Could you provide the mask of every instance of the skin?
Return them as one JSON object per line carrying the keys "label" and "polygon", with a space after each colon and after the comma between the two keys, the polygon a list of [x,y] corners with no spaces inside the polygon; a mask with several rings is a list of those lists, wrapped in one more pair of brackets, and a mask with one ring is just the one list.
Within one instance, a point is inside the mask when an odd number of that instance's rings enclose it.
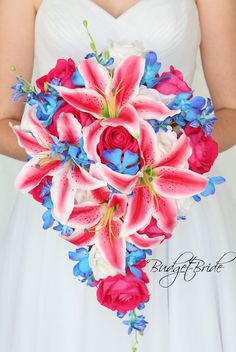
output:
{"label": "skin", "polygon": [[[236,0],[195,0],[198,7],[202,35],[202,39],[200,48],[203,67],[206,80],[215,108],[216,115],[218,119],[214,130],[213,137],[218,143],[220,152],[225,151],[236,144],[236,64]],[[35,17],[42,0],[0,0],[0,46],[1,50],[0,63],[0,154],[23,161],[27,160],[27,155],[18,144],[14,134],[9,126],[9,121],[13,124],[19,124],[21,120],[24,106],[22,102],[16,103],[11,100],[12,91],[10,87],[15,84],[15,74],[9,71],[10,66],[15,65],[17,69],[27,80],[31,80],[32,75],[34,52],[34,31]],[[136,4],[138,0],[109,0],[94,0],[97,4],[114,17],[118,17],[129,8]],[[11,29],[17,27],[17,31]]]}

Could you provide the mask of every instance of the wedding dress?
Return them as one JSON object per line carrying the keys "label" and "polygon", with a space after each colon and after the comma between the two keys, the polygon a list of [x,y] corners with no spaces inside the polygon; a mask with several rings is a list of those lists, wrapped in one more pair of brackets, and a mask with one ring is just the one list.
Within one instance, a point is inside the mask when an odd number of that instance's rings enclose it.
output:
{"label": "wedding dress", "polygon": [[[96,299],[96,290],[78,282],[72,272],[74,263],[68,259],[68,250],[74,250],[74,246],[63,240],[53,230],[43,231],[41,218],[44,208],[30,197],[19,193],[10,220],[7,233],[2,238],[0,264],[0,352],[90,352],[94,351],[113,352],[129,352],[133,343],[132,338],[127,336],[127,329],[115,315],[115,313],[99,305]],[[116,19],[90,0],[43,0],[36,17],[35,36],[35,55],[33,75],[33,81],[46,73],[55,65],[57,58],[72,58],[77,62],[90,50],[88,38],[82,23],[85,18],[100,50],[107,46],[107,40],[122,41],[140,40],[146,48],[157,51],[159,60],[163,63],[162,70],[168,70],[170,64],[181,70],[189,84],[191,84],[195,69],[196,56],[201,37],[197,9],[194,0],[141,0]],[[236,302],[236,265],[233,261],[224,266],[221,272],[201,272],[189,281],[180,274],[172,285],[173,276],[168,276],[166,285],[160,285],[159,280],[168,273],[151,271],[153,261],[146,267],[150,278],[149,289],[152,297],[144,312],[149,324],[139,343],[140,352],[235,352]],[[233,205],[227,185],[218,186],[216,195],[202,200],[200,204],[193,206],[187,215],[187,221],[181,221],[171,238],[154,250],[152,257],[160,259],[164,265],[170,266],[183,252],[191,252],[212,266],[224,253],[236,251],[236,228],[234,220]]]}

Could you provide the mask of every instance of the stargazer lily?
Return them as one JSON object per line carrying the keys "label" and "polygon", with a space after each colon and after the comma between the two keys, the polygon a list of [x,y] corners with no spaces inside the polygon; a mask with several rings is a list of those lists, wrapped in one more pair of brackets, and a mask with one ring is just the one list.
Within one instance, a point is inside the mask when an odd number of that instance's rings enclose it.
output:
{"label": "stargazer lily", "polygon": [[86,59],[78,64],[78,69],[84,80],[85,84],[85,88],[70,89],[66,87],[51,85],[54,89],[58,91],[62,98],[77,109],[83,111],[88,112],[96,118],[100,120],[102,126],[108,125],[113,126],[121,125],[126,128],[137,138],[139,137],[139,115],[146,119],[155,118],[161,121],[168,117],[176,114],[177,112],[166,107],[162,102],[153,100],[149,97],[139,95],[140,82],[144,73],[145,59],[140,56],[133,55],[125,58],[115,70],[114,75],[102,65],[91,59]]}
{"label": "stargazer lily", "polygon": [[128,236],[132,235],[149,224],[152,216],[157,220],[157,224],[160,229],[167,232],[172,232],[177,223],[177,209],[176,200],[194,195],[204,190],[207,184],[207,179],[203,176],[191,171],[186,168],[187,161],[190,156],[192,151],[188,137],[184,134],[175,142],[170,153],[160,159],[158,156],[158,148],[157,137],[153,129],[147,122],[141,123],[140,146],[145,164],[140,172],[135,175],[123,175],[110,169],[101,163],[96,163],[96,169],[102,179],[106,180],[110,185],[119,191],[129,194],[128,209],[125,218],[121,236]]}
{"label": "stargazer lily", "polygon": [[112,194],[105,186],[91,192],[94,202],[87,202],[75,206],[68,220],[68,225],[75,229],[74,233],[70,236],[63,236],[66,240],[80,247],[95,244],[103,257],[110,265],[120,273],[125,273],[125,259],[126,243],[124,238],[119,238],[120,233],[122,226],[122,218],[126,212],[127,204],[127,197],[122,194]]}
{"label": "stargazer lily", "polygon": [[105,186],[106,182],[97,179],[89,174],[89,172],[83,167],[89,167],[90,163],[83,149],[81,126],[77,119],[70,113],[61,113],[57,121],[57,130],[59,139],[49,133],[47,129],[42,126],[34,114],[34,110],[32,108],[27,116],[29,129],[28,131],[22,130],[20,126],[12,126],[13,130],[17,137],[19,143],[31,157],[31,158],[24,166],[18,176],[15,184],[18,189],[25,193],[29,192],[35,188],[46,175],[53,176],[52,180],[51,195],[53,203],[53,214],[56,219],[65,224],[74,206],[75,196],[78,189],[91,190]]}

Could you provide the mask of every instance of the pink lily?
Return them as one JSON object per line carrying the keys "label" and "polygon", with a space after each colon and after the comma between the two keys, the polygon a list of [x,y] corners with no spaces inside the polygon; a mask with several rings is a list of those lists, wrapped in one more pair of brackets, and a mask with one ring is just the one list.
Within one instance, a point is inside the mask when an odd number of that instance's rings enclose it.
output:
{"label": "pink lily", "polygon": [[72,89],[65,87],[52,85],[53,88],[57,90],[64,100],[79,110],[91,113],[96,118],[100,120],[102,126],[114,126],[121,125],[128,129],[134,137],[139,138],[139,115],[144,118],[151,118],[155,117],[161,121],[168,117],[176,114],[176,111],[169,110],[162,102],[152,100],[150,97],[138,95],[140,82],[144,72],[145,62],[144,57],[132,55],[122,61],[115,71],[113,78],[109,71],[102,65],[91,59],[84,60],[78,64],[79,71],[83,77],[85,84],[85,88]]}
{"label": "pink lily", "polygon": [[138,174],[134,175],[123,175],[110,169],[101,163],[96,163],[96,169],[101,179],[105,180],[116,189],[127,194],[133,193],[129,197],[128,208],[121,235],[128,236],[132,235],[149,224],[152,216],[157,220],[157,224],[163,231],[172,232],[176,224],[177,208],[176,199],[188,197],[203,191],[207,184],[207,179],[201,175],[184,168],[192,151],[188,137],[184,134],[175,142],[170,153],[162,158],[158,158],[158,146],[156,134],[152,128],[147,122],[141,123],[140,146],[145,164]]}
{"label": "pink lily", "polygon": [[[52,180],[51,195],[54,206],[53,211],[54,216],[63,224],[65,224],[72,211],[75,201],[75,196],[77,189],[92,190],[106,185],[106,182],[97,179],[89,174],[89,172],[79,165],[79,162],[66,154],[71,146],[78,147],[82,136],[80,123],[74,117],[71,113],[61,113],[57,121],[57,128],[59,140],[50,134],[47,129],[43,127],[35,116],[33,110],[31,109],[28,116],[29,131],[24,131],[18,126],[12,126],[13,130],[17,137],[19,143],[32,158],[25,164],[18,176],[15,184],[18,189],[25,193],[29,192],[37,186],[46,175],[53,176]],[[58,145],[62,150],[57,150]]]}
{"label": "pink lily", "polygon": [[176,141],[172,148],[171,152],[159,160],[156,153],[158,147],[156,137],[151,128],[144,123],[141,132],[141,148],[146,165],[143,169],[142,176],[138,178],[136,185],[133,191],[133,196],[129,198],[128,210],[124,221],[123,232],[126,236],[134,233],[149,223],[152,215],[156,220],[158,225],[163,231],[172,232],[176,225],[177,221],[177,209],[176,200],[194,195],[204,190],[207,184],[207,178],[200,175],[185,168],[186,163],[192,151],[189,140],[184,134]]}
{"label": "pink lily", "polygon": [[110,198],[110,193],[106,187],[104,187],[90,192],[96,202],[88,202],[75,206],[68,220],[68,225],[75,229],[74,233],[70,236],[63,236],[66,240],[80,247],[95,244],[106,261],[116,270],[121,273],[125,273],[125,259],[126,243],[124,238],[119,238],[122,225],[122,221],[121,219],[125,214],[127,206],[127,196],[120,194],[113,194]]}

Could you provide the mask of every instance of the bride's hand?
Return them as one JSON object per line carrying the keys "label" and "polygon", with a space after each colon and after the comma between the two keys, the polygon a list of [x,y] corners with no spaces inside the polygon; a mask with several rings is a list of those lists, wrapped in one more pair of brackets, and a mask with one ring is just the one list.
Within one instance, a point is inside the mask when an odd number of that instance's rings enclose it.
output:
{"label": "bride's hand", "polygon": [[216,115],[218,119],[212,136],[219,142],[219,151],[224,151],[236,144],[236,63],[236,0],[196,0],[199,12],[202,37],[201,46],[201,54],[204,72],[207,83],[215,108]]}
{"label": "bride's hand", "polygon": [[19,147],[16,138],[9,125],[9,120],[14,124],[20,124],[24,107],[22,101],[18,103],[12,101],[11,96],[13,92],[10,87],[16,84],[16,77],[14,73],[9,70],[12,65],[16,66],[18,72],[30,81],[32,73],[34,52],[34,27],[36,10],[35,5],[32,0],[1,0],[0,3],[0,87],[0,154],[6,155],[24,161],[27,156],[23,148]]}

